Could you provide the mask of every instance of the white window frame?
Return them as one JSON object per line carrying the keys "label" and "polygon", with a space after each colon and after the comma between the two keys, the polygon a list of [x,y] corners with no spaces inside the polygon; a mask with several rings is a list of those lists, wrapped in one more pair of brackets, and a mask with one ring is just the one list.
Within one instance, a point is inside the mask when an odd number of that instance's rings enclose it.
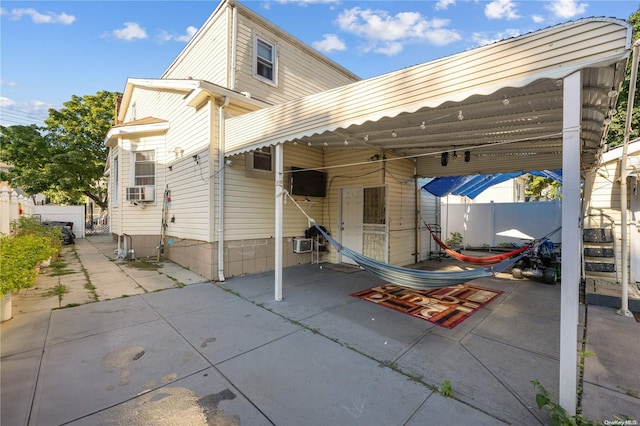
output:
{"label": "white window frame", "polygon": [[[134,184],[130,186],[138,186],[151,185],[155,186],[157,181],[157,154],[156,150],[152,149],[141,149],[132,152],[133,156],[132,157],[132,178],[131,182]],[[153,174],[153,183],[143,183],[139,184],[137,181],[138,176],[136,173],[136,165],[138,162],[136,158],[138,153],[142,153],[143,152],[153,152],[153,163],[154,167]],[[141,175],[141,177],[148,177],[151,175]]]}
{"label": "white window frame", "polygon": [[[278,80],[277,48],[276,44],[254,33],[253,38],[253,77],[258,80],[273,86],[277,86]],[[258,53],[258,47],[259,43],[263,43],[271,47],[272,51],[272,57],[271,61],[272,71],[272,78],[270,79],[258,73],[258,64],[259,60]]]}
{"label": "white window frame", "polygon": [[263,151],[268,148],[269,152],[268,154],[270,157],[270,170],[261,169],[255,167],[255,150],[249,153],[245,154],[245,172],[247,177],[258,178],[274,178],[275,162],[274,149],[270,146],[266,147],[258,148],[256,151],[261,151],[261,154],[267,154]]}

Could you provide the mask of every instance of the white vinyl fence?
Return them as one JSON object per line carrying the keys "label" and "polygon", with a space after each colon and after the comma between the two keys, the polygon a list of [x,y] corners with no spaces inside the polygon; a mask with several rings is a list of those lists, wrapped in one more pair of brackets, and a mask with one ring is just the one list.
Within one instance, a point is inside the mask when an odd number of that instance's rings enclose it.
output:
{"label": "white vinyl fence", "polygon": [[6,186],[3,186],[0,190],[0,234],[5,235],[9,234],[11,222],[17,220],[21,215],[24,216],[29,217],[33,215],[35,206],[32,199],[19,194],[15,191],[11,190]]}
{"label": "white vinyl fence", "polygon": [[[442,204],[440,222],[442,233],[441,240],[446,241],[454,231],[460,233],[463,238],[463,245],[467,247],[498,246],[502,243],[511,243],[522,244],[522,240],[495,235],[496,233],[512,229],[516,229],[530,236],[537,238],[544,236],[561,226],[561,201],[556,201],[546,202],[488,203],[470,204]],[[555,243],[561,243],[561,232],[559,231],[549,238]]]}

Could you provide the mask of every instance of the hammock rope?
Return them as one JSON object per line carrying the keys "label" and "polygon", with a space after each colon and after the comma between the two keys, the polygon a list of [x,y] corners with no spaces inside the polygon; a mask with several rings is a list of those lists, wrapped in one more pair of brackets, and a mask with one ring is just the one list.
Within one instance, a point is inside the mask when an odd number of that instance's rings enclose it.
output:
{"label": "hammock rope", "polygon": [[484,256],[486,257],[464,255],[450,248],[439,238],[428,224],[423,221],[424,224],[435,242],[439,246],[450,256],[463,262],[475,265],[492,265],[497,264],[509,258],[520,254],[533,247],[533,243],[521,247],[509,252],[491,256]]}
{"label": "hammock rope", "polygon": [[[441,288],[464,283],[475,279],[491,277],[515,264],[525,253],[525,251],[514,257],[506,259],[499,263],[489,267],[470,269],[459,271],[429,271],[392,265],[379,261],[356,252],[344,246],[333,238],[309,216],[288,192],[284,190],[284,195],[290,198],[295,205],[324,238],[340,253],[357,263],[362,268],[384,280],[399,285],[415,289]],[[546,238],[534,244],[531,248],[537,247]]]}

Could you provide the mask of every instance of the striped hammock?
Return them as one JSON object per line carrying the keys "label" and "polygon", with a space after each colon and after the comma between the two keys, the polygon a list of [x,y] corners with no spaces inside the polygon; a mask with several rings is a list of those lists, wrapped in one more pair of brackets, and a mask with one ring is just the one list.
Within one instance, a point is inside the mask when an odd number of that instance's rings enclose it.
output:
{"label": "striped hammock", "polygon": [[440,288],[464,283],[476,279],[489,277],[511,266],[522,257],[523,253],[511,259],[507,259],[502,262],[490,267],[457,271],[428,271],[396,266],[384,263],[358,253],[342,245],[331,237],[318,225],[314,224],[319,233],[340,253],[357,263],[361,267],[371,273],[389,282],[406,287],[417,289]]}

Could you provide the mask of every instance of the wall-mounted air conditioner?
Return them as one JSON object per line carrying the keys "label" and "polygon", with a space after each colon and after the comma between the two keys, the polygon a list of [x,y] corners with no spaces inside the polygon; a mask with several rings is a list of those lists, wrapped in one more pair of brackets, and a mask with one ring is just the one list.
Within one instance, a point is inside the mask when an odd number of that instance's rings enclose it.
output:
{"label": "wall-mounted air conditioner", "polygon": [[127,201],[155,201],[155,186],[151,185],[145,185],[143,186],[134,186],[126,188],[126,197]]}
{"label": "wall-mounted air conditioner", "polygon": [[293,241],[293,249],[294,253],[304,253],[311,252],[312,250],[312,240],[309,238],[294,238]]}

